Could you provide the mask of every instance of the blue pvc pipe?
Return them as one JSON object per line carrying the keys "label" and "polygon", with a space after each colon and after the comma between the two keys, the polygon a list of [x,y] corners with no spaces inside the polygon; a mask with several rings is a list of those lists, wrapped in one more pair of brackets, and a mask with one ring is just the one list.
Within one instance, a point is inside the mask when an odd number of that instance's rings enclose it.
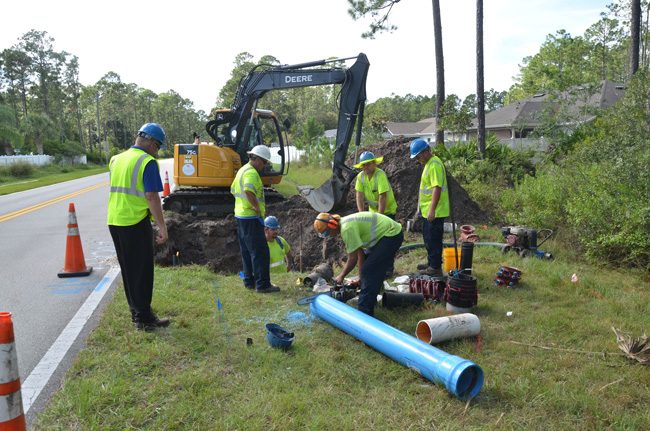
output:
{"label": "blue pvc pipe", "polygon": [[361,312],[327,295],[317,295],[309,306],[313,314],[398,362],[419,372],[423,377],[437,384],[444,385],[449,392],[460,399],[464,400],[475,397],[480,392],[484,379],[483,371],[479,366],[468,360],[449,354],[372,317]]}

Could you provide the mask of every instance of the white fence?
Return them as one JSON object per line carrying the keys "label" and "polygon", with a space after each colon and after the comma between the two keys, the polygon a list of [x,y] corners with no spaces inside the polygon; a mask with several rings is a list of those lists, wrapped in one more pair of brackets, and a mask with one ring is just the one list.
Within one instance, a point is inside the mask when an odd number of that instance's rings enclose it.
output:
{"label": "white fence", "polygon": [[[48,155],[16,155],[12,156],[0,156],[0,166],[8,166],[17,163],[27,163],[32,165],[41,166],[53,163],[56,159],[52,156]],[[87,164],[87,159],[86,155],[79,155],[81,156],[67,157],[63,159],[63,163],[74,164]]]}

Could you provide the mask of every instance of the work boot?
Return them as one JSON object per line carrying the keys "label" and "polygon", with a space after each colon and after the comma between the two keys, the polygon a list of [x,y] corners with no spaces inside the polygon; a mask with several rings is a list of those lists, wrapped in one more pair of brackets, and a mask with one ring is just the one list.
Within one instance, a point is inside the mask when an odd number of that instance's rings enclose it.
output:
{"label": "work boot", "polygon": [[143,330],[146,332],[150,332],[160,328],[169,327],[171,320],[167,318],[159,319],[157,316],[153,315],[153,320],[141,321],[136,321],[135,323],[137,330]]}
{"label": "work boot", "polygon": [[425,269],[418,272],[422,275],[427,275],[433,277],[441,277],[443,274],[441,268],[436,268],[428,267]]}
{"label": "work boot", "polygon": [[256,289],[256,292],[259,293],[268,293],[279,292],[280,290],[281,289],[277,286],[272,284],[267,287],[262,289]]}
{"label": "work boot", "polygon": [[244,285],[245,288],[251,290],[255,289],[255,285]]}
{"label": "work boot", "polygon": [[428,263],[421,263],[417,265],[417,270],[425,270],[429,267]]}

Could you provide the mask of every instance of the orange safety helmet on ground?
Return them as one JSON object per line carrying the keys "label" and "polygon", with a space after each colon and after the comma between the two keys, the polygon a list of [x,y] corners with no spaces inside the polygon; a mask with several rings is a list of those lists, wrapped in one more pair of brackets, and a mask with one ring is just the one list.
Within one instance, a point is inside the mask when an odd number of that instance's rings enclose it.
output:
{"label": "orange safety helmet on ground", "polygon": [[329,235],[331,230],[336,230],[339,228],[339,224],[340,216],[336,214],[323,213],[319,213],[314,222],[314,228],[318,234],[319,237],[323,238],[327,238]]}

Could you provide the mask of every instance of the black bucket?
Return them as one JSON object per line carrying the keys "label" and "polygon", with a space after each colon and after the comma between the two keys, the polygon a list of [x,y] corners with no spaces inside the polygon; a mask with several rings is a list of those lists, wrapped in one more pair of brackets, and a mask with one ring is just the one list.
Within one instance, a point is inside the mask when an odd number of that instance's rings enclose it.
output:
{"label": "black bucket", "polygon": [[412,306],[419,306],[423,303],[424,299],[424,295],[421,293],[402,293],[387,291],[385,291],[382,298],[382,305],[386,308],[394,308]]}
{"label": "black bucket", "polygon": [[445,294],[445,301],[456,307],[463,308],[470,308],[476,306],[478,301],[477,278],[473,276],[460,273],[453,277],[448,277],[447,288]]}

